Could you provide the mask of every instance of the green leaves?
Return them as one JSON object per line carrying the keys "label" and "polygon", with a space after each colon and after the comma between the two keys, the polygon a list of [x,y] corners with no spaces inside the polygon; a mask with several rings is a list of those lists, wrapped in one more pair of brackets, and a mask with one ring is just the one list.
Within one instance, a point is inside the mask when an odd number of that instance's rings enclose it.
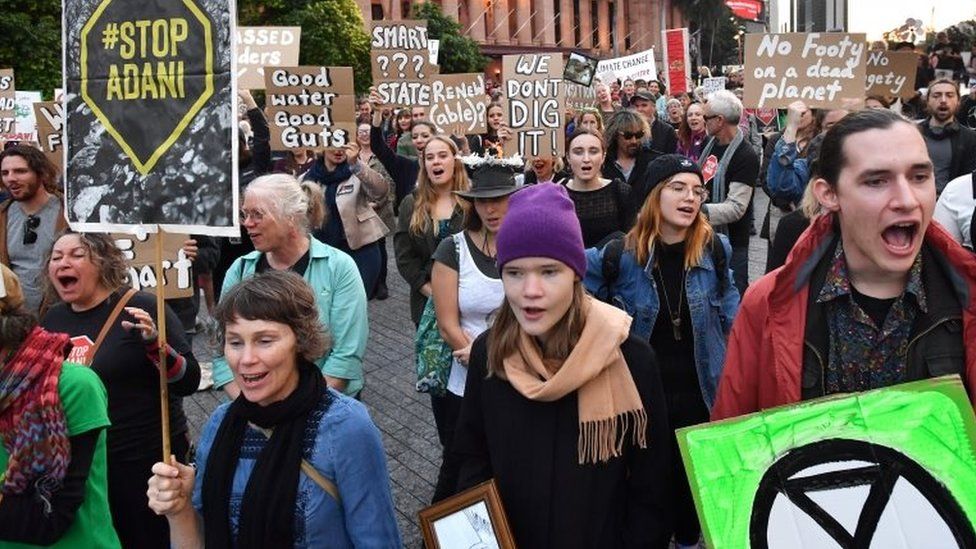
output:
{"label": "green leaves", "polygon": [[61,69],[61,0],[34,0],[30,2],[24,2],[9,0],[0,0],[0,36],[5,37],[0,42],[0,67],[5,68],[11,67],[15,70],[16,88],[20,90],[33,90],[42,91],[46,99],[51,99],[54,89],[62,86]]}
{"label": "green leaves", "polygon": [[458,22],[443,13],[439,5],[433,2],[428,2],[421,4],[414,4],[412,8],[412,19],[426,19],[428,28],[428,38],[440,40],[439,61],[440,73],[447,74],[482,72],[489,60],[482,55],[476,42],[462,35],[463,30]]}

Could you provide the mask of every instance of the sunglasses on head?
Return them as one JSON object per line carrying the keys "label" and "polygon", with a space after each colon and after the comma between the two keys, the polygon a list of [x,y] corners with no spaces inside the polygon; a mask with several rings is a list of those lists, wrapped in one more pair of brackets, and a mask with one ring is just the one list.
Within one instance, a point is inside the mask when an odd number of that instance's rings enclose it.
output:
{"label": "sunglasses on head", "polygon": [[620,132],[621,137],[628,140],[631,139],[641,139],[644,135],[644,131],[638,131],[634,132]]}
{"label": "sunglasses on head", "polygon": [[23,238],[23,245],[35,244],[38,238],[37,229],[40,223],[40,218],[35,215],[29,215],[26,220]]}

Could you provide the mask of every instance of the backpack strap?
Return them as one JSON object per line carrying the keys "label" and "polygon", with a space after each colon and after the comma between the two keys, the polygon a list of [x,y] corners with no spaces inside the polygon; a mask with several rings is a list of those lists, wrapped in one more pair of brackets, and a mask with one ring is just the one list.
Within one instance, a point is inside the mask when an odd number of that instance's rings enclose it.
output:
{"label": "backpack strap", "polygon": [[600,290],[605,293],[604,302],[610,303],[614,294],[612,288],[620,274],[620,265],[624,247],[624,237],[618,237],[610,240],[602,249],[603,253],[601,267],[601,272],[603,283]]}
{"label": "backpack strap", "polygon": [[717,233],[713,233],[710,252],[715,270],[718,282],[719,295],[723,295],[727,289],[727,280],[726,276],[727,264],[727,260],[723,244]]}
{"label": "backpack strap", "polygon": [[94,359],[102,343],[123,309],[135,294],[136,290],[129,288],[121,297],[103,324],[99,333],[89,353],[89,367],[94,363]]}

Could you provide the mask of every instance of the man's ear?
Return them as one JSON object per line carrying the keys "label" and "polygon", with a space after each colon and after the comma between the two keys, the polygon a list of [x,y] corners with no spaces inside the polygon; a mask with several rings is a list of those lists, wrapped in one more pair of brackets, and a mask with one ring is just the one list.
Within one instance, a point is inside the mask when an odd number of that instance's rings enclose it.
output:
{"label": "man's ear", "polygon": [[830,185],[824,178],[817,178],[809,184],[813,185],[813,192],[816,199],[824,210],[830,212],[835,212],[839,210],[839,204],[835,187]]}

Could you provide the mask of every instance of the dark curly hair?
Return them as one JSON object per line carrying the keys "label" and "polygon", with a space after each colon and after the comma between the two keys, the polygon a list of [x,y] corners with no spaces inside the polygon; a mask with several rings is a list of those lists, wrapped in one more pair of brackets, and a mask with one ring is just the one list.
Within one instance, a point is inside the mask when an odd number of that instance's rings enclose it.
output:
{"label": "dark curly hair", "polygon": [[219,322],[221,343],[223,343],[226,326],[238,319],[270,321],[288,325],[295,334],[297,342],[296,354],[311,362],[325,355],[329,345],[327,336],[320,322],[314,293],[304,279],[291,271],[271,271],[258,274],[235,285],[221,299],[214,313],[214,318]]}
{"label": "dark curly hair", "polygon": [[47,158],[43,152],[33,146],[20,144],[12,146],[0,152],[0,165],[5,158],[17,156],[24,159],[30,170],[34,172],[38,180],[42,185],[44,189],[53,194],[58,193],[58,179],[59,173],[57,167]]}

